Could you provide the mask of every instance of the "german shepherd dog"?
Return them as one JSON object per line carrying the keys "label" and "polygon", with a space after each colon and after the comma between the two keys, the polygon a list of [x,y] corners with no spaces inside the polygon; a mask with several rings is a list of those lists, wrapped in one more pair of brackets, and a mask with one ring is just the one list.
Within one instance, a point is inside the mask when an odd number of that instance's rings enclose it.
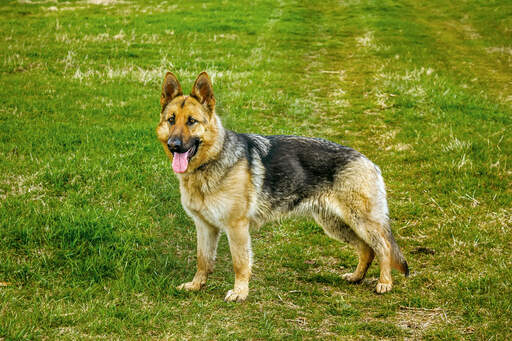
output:
{"label": "german shepherd dog", "polygon": [[225,301],[243,301],[248,297],[252,258],[249,228],[289,214],[311,215],[330,237],[350,243],[358,251],[359,261],[355,272],[346,274],[342,277],[350,282],[362,281],[375,255],[379,259],[380,275],[376,289],[376,293],[386,293],[392,289],[391,269],[395,268],[408,276],[408,266],[392,234],[389,223],[385,187],[379,168],[363,155],[355,150],[323,139],[294,136],[264,136],[252,134],[241,134],[225,129],[215,111],[215,99],[210,78],[205,72],[199,74],[189,96],[184,96],[181,86],[175,75],[169,72],[165,77],[162,88],[160,121],[156,129],[157,136],[172,163],[172,167],[179,180],[182,206],[195,223],[197,234],[197,271],[192,281],[180,285],[178,289],[197,291],[206,284],[208,274],[213,271],[219,237],[222,231],[227,234],[235,275],[234,288],[226,293]]}

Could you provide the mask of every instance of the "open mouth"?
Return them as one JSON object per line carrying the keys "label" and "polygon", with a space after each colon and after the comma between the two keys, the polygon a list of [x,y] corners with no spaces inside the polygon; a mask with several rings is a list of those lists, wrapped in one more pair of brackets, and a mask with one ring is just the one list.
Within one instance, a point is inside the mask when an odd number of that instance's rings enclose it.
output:
{"label": "open mouth", "polygon": [[199,144],[199,140],[195,140],[192,146],[186,151],[182,153],[174,152],[173,153],[173,158],[172,165],[174,172],[179,173],[183,173],[187,170],[190,159],[197,153],[198,148]]}

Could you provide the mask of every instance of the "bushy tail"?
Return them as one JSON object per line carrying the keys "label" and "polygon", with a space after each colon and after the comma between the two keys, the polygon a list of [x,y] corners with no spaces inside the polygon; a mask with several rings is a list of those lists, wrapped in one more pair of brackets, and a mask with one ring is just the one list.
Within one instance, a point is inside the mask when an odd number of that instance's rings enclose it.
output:
{"label": "bushy tail", "polygon": [[389,236],[391,247],[392,263],[392,267],[401,272],[407,277],[409,274],[409,268],[407,262],[404,257],[402,253],[391,232],[390,231]]}

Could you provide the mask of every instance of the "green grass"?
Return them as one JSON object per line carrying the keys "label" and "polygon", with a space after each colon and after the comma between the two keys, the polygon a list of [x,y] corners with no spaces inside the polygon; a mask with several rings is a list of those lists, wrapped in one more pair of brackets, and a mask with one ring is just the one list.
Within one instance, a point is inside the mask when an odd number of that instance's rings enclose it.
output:
{"label": "green grass", "polygon": [[[508,0],[451,2],[445,1],[247,1],[105,1],[106,6],[93,1],[5,1],[0,4],[0,281],[8,284],[0,287],[0,340],[109,338],[118,339],[303,339],[510,339],[512,335],[512,133],[512,6]],[[354,147],[380,165],[387,183],[393,229],[412,270],[407,280],[396,272],[393,292],[379,297],[373,291],[378,275],[378,265],[373,265],[362,285],[349,285],[340,276],[355,267],[357,259],[350,247],[329,239],[310,220],[294,219],[268,224],[252,233],[255,263],[248,302],[228,305],[221,300],[234,281],[226,238],[221,239],[216,270],[206,289],[196,294],[175,291],[174,286],[192,278],[195,268],[195,230],[180,205],[177,182],[155,135],[162,78],[167,70],[174,71],[188,92],[198,72],[205,70],[212,76],[220,114],[226,127],[242,132],[316,136]]]}

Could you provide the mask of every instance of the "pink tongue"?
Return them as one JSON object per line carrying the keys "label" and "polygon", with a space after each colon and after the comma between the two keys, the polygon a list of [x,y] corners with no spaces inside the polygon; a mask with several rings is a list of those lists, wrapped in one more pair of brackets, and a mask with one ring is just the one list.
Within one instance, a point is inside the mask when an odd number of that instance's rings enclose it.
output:
{"label": "pink tongue", "polygon": [[179,153],[175,152],[173,156],[172,166],[175,173],[183,173],[187,170],[188,164],[188,155],[188,151],[184,153]]}

